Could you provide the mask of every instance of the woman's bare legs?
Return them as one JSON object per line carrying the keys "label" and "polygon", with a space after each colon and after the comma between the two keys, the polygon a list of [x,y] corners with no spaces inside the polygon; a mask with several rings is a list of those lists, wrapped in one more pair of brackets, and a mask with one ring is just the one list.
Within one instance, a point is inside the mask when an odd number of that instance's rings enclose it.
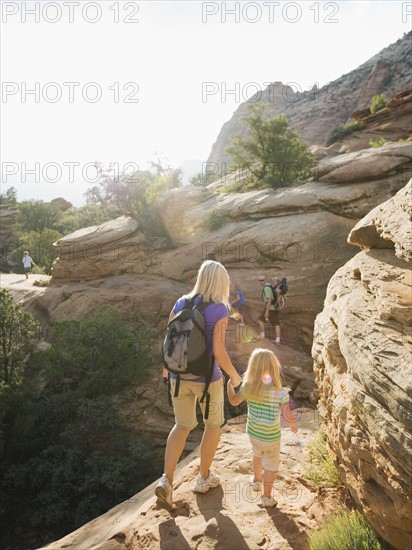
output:
{"label": "woman's bare legs", "polygon": [[215,455],[219,440],[221,431],[219,427],[211,427],[205,426],[205,428],[200,448],[200,474],[203,479],[206,479],[208,476],[210,467]]}
{"label": "woman's bare legs", "polygon": [[174,472],[184,448],[186,440],[190,431],[185,429],[180,428],[175,425],[171,431],[168,437],[165,453],[165,468],[164,472],[168,480],[173,483]]}

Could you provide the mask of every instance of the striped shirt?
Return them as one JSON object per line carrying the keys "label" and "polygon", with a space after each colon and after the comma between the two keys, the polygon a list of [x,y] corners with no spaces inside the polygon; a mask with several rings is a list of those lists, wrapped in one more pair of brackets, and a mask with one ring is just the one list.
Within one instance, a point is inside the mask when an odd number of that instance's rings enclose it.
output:
{"label": "striped shirt", "polygon": [[[289,396],[288,391],[285,387],[278,391],[273,388],[269,388],[264,392],[263,401],[259,403],[248,400],[248,410],[246,428],[246,432],[249,436],[262,441],[273,442],[277,441],[281,438],[280,410],[281,404],[289,404]],[[240,392],[243,391],[241,386]]]}

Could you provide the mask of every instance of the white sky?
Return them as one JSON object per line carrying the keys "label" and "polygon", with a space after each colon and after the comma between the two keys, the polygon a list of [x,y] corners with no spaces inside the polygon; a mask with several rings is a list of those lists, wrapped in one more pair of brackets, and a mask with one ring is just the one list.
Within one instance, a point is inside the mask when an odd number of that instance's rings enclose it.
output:
{"label": "white sky", "polygon": [[[2,68],[1,141],[2,190],[16,186],[19,200],[31,198],[49,200],[60,195],[78,205],[84,203],[82,195],[92,184],[93,170],[88,171],[89,182],[81,176],[84,166],[97,160],[104,164],[117,163],[121,167],[133,162],[143,170],[158,151],[168,159],[171,165],[178,166],[187,159],[206,160],[222,126],[242,102],[256,91],[253,82],[263,90],[267,82],[297,83],[303,91],[317,82],[321,86],[351,71],[410,30],[412,19],[412,1],[355,1],[317,2],[310,0],[295,2],[205,2],[196,0],[143,2],[70,0],[33,2],[2,1],[1,64]],[[92,99],[95,89],[87,85],[96,82],[102,94],[99,102],[87,102],[81,91],[88,90]],[[24,162],[28,170],[38,167],[41,177],[27,176],[24,183]],[[24,87],[34,90],[36,81],[41,96],[24,95]],[[68,82],[80,83],[74,90],[74,100],[70,103]],[[201,92],[207,81],[216,94],[206,96]],[[48,102],[59,89],[63,97],[56,102]],[[80,164],[73,167],[74,181],[70,182],[69,162]],[[37,5],[38,20],[26,12]],[[239,96],[223,93],[238,86]],[[238,9],[239,21],[226,11]],[[47,22],[57,18],[60,9],[62,18],[55,23]],[[61,176],[55,170],[50,162],[58,164]],[[139,102],[124,102],[127,96]],[[56,183],[44,182],[56,176]],[[127,17],[137,22],[125,23]]]}

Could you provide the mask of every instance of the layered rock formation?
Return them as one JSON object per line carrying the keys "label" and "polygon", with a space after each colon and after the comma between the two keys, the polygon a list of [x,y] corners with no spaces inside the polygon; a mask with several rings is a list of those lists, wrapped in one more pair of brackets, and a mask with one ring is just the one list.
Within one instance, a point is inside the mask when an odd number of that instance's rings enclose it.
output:
{"label": "layered rock formation", "polygon": [[[56,242],[59,257],[53,266],[51,286],[44,295],[44,309],[49,311],[51,321],[93,311],[100,303],[114,303],[127,314],[144,309],[154,326],[165,322],[165,317],[179,294],[189,289],[201,262],[211,252],[228,268],[233,284],[238,283],[245,292],[248,303],[247,320],[255,329],[262,305],[258,274],[282,274],[288,278],[287,308],[282,312],[283,340],[296,348],[308,349],[311,344],[314,318],[322,307],[326,286],[332,274],[354,254],[354,249],[346,243],[346,237],[352,226],[378,204],[392,196],[405,184],[403,168],[412,158],[412,145],[408,142],[342,155],[319,164],[315,181],[277,190],[268,189],[243,193],[220,193],[217,183],[205,188],[186,187],[173,190],[161,197],[157,205],[159,217],[165,230],[164,238],[153,239],[142,230],[138,220],[125,216],[99,226],[78,231]],[[118,287],[122,300],[111,291]],[[156,301],[156,292],[162,298]],[[211,230],[212,222],[218,226]]]}
{"label": "layered rock formation", "polygon": [[411,463],[412,431],[411,415],[412,373],[412,184],[412,180],[396,196],[377,207],[355,226],[349,236],[349,242],[364,249],[337,271],[329,283],[323,311],[316,318],[313,347],[314,369],[320,394],[319,411],[325,424],[331,446],[338,459],[341,477],[353,498],[382,537],[399,549],[410,548],[412,543]]}
{"label": "layered rock formation", "polygon": [[403,140],[412,137],[412,88],[398,92],[391,100],[390,98],[385,107],[372,115],[369,109],[353,112],[350,118],[350,123],[357,119],[361,124],[361,129],[339,140],[339,143],[334,145],[332,149],[342,152],[348,152],[360,150],[368,147],[370,140],[377,142],[383,137],[387,142]]}
{"label": "layered rock formation", "polygon": [[[311,91],[301,92],[279,82],[271,83],[259,97],[250,98],[252,102],[258,100],[268,105],[269,109],[268,116],[273,117],[284,113],[287,117],[290,127],[302,135],[309,145],[324,145],[331,131],[348,121],[352,113],[369,107],[373,96],[384,92],[389,100],[398,92],[410,88],[412,83],[411,48],[411,32],[386,48],[356,69],[319,89],[315,86]],[[229,135],[246,129],[240,118],[245,115],[246,103],[242,103],[230,119],[224,124],[208,158],[208,163],[215,163],[216,167],[224,170],[230,162],[224,150],[229,145]],[[363,142],[359,148],[367,147],[367,143]]]}

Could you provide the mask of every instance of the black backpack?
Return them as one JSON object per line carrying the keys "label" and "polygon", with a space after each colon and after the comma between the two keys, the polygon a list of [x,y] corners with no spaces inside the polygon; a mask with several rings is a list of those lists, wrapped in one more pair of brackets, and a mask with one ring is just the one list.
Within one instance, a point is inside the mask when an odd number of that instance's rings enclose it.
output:
{"label": "black backpack", "polygon": [[[178,396],[180,384],[180,375],[188,374],[205,377],[205,387],[200,402],[206,401],[205,419],[208,419],[210,397],[208,390],[213,375],[214,361],[214,355],[210,356],[206,346],[206,323],[204,315],[204,311],[210,302],[203,302],[202,295],[196,295],[190,300],[185,300],[185,306],[168,323],[162,349],[163,363],[169,374],[167,381],[169,393],[169,401],[171,405],[170,384],[170,373],[176,374],[176,383],[174,397]],[[198,304],[193,303],[198,296],[202,298]]]}
{"label": "black backpack", "polygon": [[277,310],[277,306],[278,296],[276,292],[276,290],[277,286],[272,285],[269,283],[268,283],[264,285],[262,292],[262,298],[265,300],[264,288],[270,288],[270,289],[272,293],[272,304]]}
{"label": "black backpack", "polygon": [[[276,310],[282,310],[286,308],[286,298],[283,296],[288,292],[288,287],[286,282],[286,278],[282,278],[282,282],[277,285],[271,285],[268,283],[263,286],[268,287],[272,290],[272,304]],[[262,295],[263,299],[266,299],[263,290]]]}

